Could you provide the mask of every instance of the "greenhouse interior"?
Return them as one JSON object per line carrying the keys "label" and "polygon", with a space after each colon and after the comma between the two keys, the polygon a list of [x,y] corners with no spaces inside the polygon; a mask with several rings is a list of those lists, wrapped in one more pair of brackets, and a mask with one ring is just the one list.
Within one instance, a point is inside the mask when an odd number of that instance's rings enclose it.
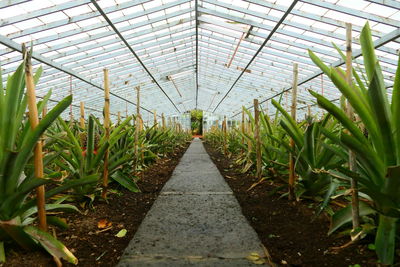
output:
{"label": "greenhouse interior", "polygon": [[0,266],[233,266],[330,266],[335,267],[400,266],[400,0],[0,0]]}

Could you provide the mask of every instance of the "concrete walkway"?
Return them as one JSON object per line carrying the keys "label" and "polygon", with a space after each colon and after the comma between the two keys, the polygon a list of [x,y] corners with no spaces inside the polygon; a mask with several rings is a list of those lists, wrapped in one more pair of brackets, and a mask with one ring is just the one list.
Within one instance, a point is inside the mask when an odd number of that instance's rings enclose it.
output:
{"label": "concrete walkway", "polygon": [[119,267],[134,266],[219,266],[255,266],[245,258],[252,252],[257,252],[262,256],[261,242],[242,214],[240,207],[231,190],[206,152],[200,140],[196,138],[192,143],[176,168],[171,178],[166,184],[125,251],[118,265]]}

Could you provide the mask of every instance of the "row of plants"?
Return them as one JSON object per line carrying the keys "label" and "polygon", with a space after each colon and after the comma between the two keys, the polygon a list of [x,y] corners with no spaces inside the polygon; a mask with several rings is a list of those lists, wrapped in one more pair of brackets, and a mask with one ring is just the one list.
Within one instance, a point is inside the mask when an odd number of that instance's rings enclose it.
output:
{"label": "row of plants", "polygon": [[[109,137],[99,119],[91,115],[83,126],[76,121],[66,121],[60,116],[71,104],[73,96],[67,96],[45,114],[43,112],[51,96],[51,91],[36,105],[38,113],[43,115],[36,127],[32,127],[27,114],[28,99],[25,82],[28,78],[29,59],[25,59],[13,74],[3,83],[0,72],[0,263],[6,260],[5,246],[14,241],[27,250],[43,248],[55,258],[56,262],[60,264],[62,258],[74,264],[78,264],[78,259],[60,242],[52,235],[37,226],[38,211],[36,190],[41,186],[46,185],[45,200],[45,211],[68,211],[80,212],[78,207],[90,207],[94,200],[101,197],[101,191],[105,189],[102,182],[105,165],[105,152],[109,151],[107,166],[110,183],[117,183],[133,192],[140,192],[137,182],[141,177],[140,173],[158,158],[165,156],[186,144],[191,138],[188,133],[156,125],[139,130],[135,122],[137,118],[130,116],[124,120],[111,125]],[[34,149],[39,142],[43,145],[43,178],[35,175]],[[47,215],[47,223],[65,229],[66,225],[62,218],[52,215]],[[40,67],[33,76],[34,84],[38,83],[42,71]],[[135,131],[139,131],[138,141],[135,145]]]}
{"label": "row of plants", "polygon": [[[327,66],[310,50],[309,57],[329,78],[342,94],[343,103],[347,102],[354,110],[355,118],[350,118],[346,112],[346,106],[337,106],[318,93],[309,91],[316,101],[326,112],[322,119],[310,116],[302,121],[295,121],[281,105],[279,101],[272,100],[272,104],[276,107],[276,114],[271,118],[261,111],[260,122],[263,179],[276,179],[287,184],[289,153],[294,157],[294,169],[298,178],[295,185],[295,194],[297,201],[304,198],[316,200],[319,204],[316,214],[324,211],[331,215],[332,222],[328,235],[340,229],[345,233],[351,233],[354,242],[367,236],[374,236],[375,242],[369,247],[376,250],[379,262],[383,265],[394,265],[396,243],[398,244],[398,221],[400,214],[400,66],[397,70],[391,95],[386,88],[380,64],[376,56],[368,22],[361,31],[360,39],[364,66],[351,69],[353,83],[346,82],[344,70]],[[254,169],[256,161],[256,140],[254,136],[255,125],[252,113],[245,109],[249,119],[243,126],[232,130],[226,134],[215,128],[205,135],[205,139],[214,146],[221,149],[227,145],[227,156],[233,156],[244,172]],[[359,212],[360,226],[350,231],[352,219],[358,214],[352,214],[352,179],[358,183]],[[346,206],[339,210],[331,208],[332,202],[338,199],[345,200]],[[349,153],[355,154],[355,168],[349,168]],[[343,53],[337,49],[341,56],[346,59]]]}

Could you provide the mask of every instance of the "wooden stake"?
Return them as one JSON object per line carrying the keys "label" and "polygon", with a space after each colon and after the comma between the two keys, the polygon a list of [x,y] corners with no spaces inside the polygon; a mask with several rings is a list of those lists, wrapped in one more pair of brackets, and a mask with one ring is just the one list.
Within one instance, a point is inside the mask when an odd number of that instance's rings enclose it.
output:
{"label": "wooden stake", "polygon": [[139,116],[139,132],[142,132],[144,127],[143,124],[144,126],[144,122],[141,114],[137,115]]}
{"label": "wooden stake", "polygon": [[162,113],[162,129],[165,130],[166,128],[166,123],[164,113]]}
{"label": "wooden stake", "polygon": [[157,116],[156,110],[153,111],[153,117],[154,115],[153,119],[153,123],[155,129],[156,128],[158,127]]}
{"label": "wooden stake", "polygon": [[83,130],[85,127],[85,121],[84,106],[84,102],[80,102],[80,126]]}
{"label": "wooden stake", "polygon": [[[42,114],[42,120],[47,114],[47,104],[43,107]],[[44,139],[42,136],[41,142],[42,144],[42,149],[44,146]],[[43,158],[44,156],[45,154],[47,152],[43,150]]]}
{"label": "wooden stake", "polygon": [[[352,225],[353,227],[351,235],[353,241],[354,240],[359,239],[359,235],[357,235],[356,230],[360,227],[359,214],[359,210],[358,187],[357,182],[355,179],[351,179],[352,199]],[[352,87],[352,24],[346,22],[346,82]],[[349,168],[352,172],[356,170],[356,160],[355,153],[351,150],[349,150]],[[351,120],[354,120],[354,112],[352,107],[348,101],[347,104],[347,114]]]}
{"label": "wooden stake", "polygon": [[255,122],[254,137],[256,141],[256,177],[261,180],[262,174],[262,163],[261,146],[260,127],[260,121],[259,123],[260,117],[259,104],[258,99],[254,99],[254,118]]}
{"label": "wooden stake", "polygon": [[[70,105],[70,122],[71,126],[73,122],[74,117],[73,119],[73,115],[72,102]],[[70,95],[73,95],[72,86],[72,76],[70,76]]]}
{"label": "wooden stake", "polygon": [[118,124],[120,124],[121,120],[121,112],[119,111],[118,110],[117,117]]}
{"label": "wooden stake", "polygon": [[[294,62],[293,67],[293,77],[292,92],[292,96],[291,115],[295,122],[296,120],[297,98],[297,94],[298,72],[298,64]],[[295,198],[295,194],[294,189],[296,176],[295,173],[295,162],[294,155],[290,152],[289,159],[289,196],[288,194],[289,200],[294,200]],[[290,145],[293,149],[295,145],[293,139],[290,139]]]}
{"label": "wooden stake", "polygon": [[[38,126],[39,122],[38,112],[37,107],[36,100],[35,85],[34,83],[30,52],[27,52],[25,47],[23,44],[23,53],[25,57],[25,78],[27,90],[28,105],[29,113],[29,119],[32,129],[34,129]],[[39,224],[39,228],[44,231],[47,231],[47,226],[45,204],[45,188],[43,185],[36,188],[36,193]],[[38,141],[35,147],[34,152],[34,173],[35,177],[39,178],[43,178],[44,174],[43,169],[43,162],[42,141]]]}
{"label": "wooden stake", "polygon": [[138,160],[138,145],[140,126],[139,128],[140,122],[140,87],[138,86],[135,88],[137,93],[137,98],[136,109],[137,107],[136,114],[135,126],[136,126],[135,132],[135,136],[134,140],[135,142],[134,147],[134,151],[137,158]]}
{"label": "wooden stake", "polygon": [[245,132],[245,108],[246,107],[242,106],[242,114],[241,127],[241,131],[243,135],[242,138],[242,144],[243,144],[245,140],[244,136]]}
{"label": "wooden stake", "polygon": [[[103,71],[104,75],[104,88],[105,96],[104,94],[105,99],[104,110],[104,126],[105,130],[106,140],[107,142],[109,140],[110,132],[110,101],[109,84],[108,69],[104,69]],[[104,160],[103,181],[103,185],[102,198],[106,198],[107,193],[108,181],[109,170],[108,169],[109,154],[109,150],[107,147],[107,149],[104,156]]]}
{"label": "wooden stake", "polygon": [[[246,122],[246,126],[247,134],[250,135],[252,134],[252,127],[251,122],[249,118],[247,118]],[[248,149],[248,153],[250,153],[251,152],[253,148],[252,143],[250,139],[247,139]]]}
{"label": "wooden stake", "polygon": [[323,74],[321,74],[321,95],[324,96],[324,83]]}
{"label": "wooden stake", "polygon": [[48,112],[47,107],[47,106],[46,104],[43,108],[42,113],[42,120],[47,114],[47,110]]}
{"label": "wooden stake", "polygon": [[224,142],[223,145],[224,151],[224,155],[227,155],[227,125],[226,116],[224,116],[224,120],[222,125],[222,129],[224,136],[224,140],[223,138]]}

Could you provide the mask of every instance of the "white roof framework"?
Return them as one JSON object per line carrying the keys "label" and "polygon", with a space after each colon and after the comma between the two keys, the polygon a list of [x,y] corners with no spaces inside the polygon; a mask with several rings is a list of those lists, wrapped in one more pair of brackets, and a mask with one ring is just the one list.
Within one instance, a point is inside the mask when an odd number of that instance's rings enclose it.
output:
{"label": "white roof framework", "polygon": [[[44,72],[37,88],[39,96],[44,96],[49,89],[53,90],[52,103],[56,103],[72,91],[74,96],[73,111],[77,117],[80,101],[85,102],[85,107],[100,116],[103,106],[103,68],[109,69],[111,89],[111,114],[132,114],[135,110],[135,86],[141,86],[141,108],[147,114],[153,110],[171,116],[196,108],[215,113],[236,116],[240,114],[241,106],[251,107],[254,98],[258,98],[264,103],[283,94],[283,104],[290,103],[290,94],[284,93],[291,89],[293,63],[299,63],[299,79],[298,108],[302,110],[314,101],[307,91],[311,87],[335,102],[340,94],[308,57],[307,48],[313,50],[327,63],[336,66],[343,64],[332,45],[332,41],[344,50],[346,21],[353,24],[353,45],[355,58],[360,56],[359,34],[364,24],[369,21],[378,55],[384,72],[386,84],[390,93],[397,64],[397,56],[400,50],[400,1],[393,0],[214,0],[13,0],[0,0],[0,63],[4,76],[14,71],[21,60],[21,44],[32,42],[34,47],[34,67],[43,66]],[[363,65],[360,57],[356,62]],[[274,111],[270,104],[269,111]]]}

